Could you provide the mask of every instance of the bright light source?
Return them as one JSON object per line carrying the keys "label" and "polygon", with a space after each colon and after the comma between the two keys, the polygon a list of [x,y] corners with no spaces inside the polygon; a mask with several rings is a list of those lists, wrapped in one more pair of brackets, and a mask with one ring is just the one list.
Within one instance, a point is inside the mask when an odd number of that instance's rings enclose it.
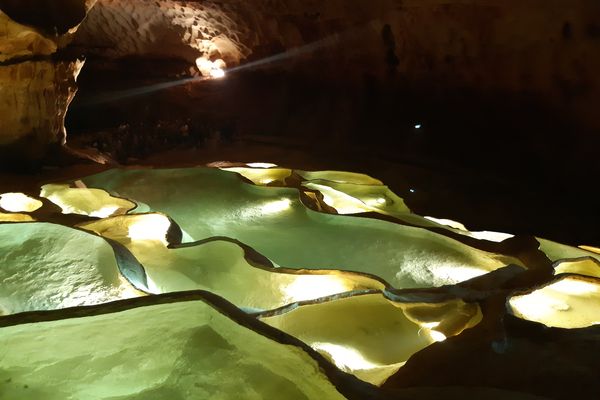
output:
{"label": "bright light source", "polygon": [[205,57],[200,57],[196,59],[196,63],[197,67],[203,77],[208,78],[219,79],[225,77],[226,73],[225,74],[226,63],[222,60],[211,61]]}
{"label": "bright light source", "polygon": [[411,188],[409,191],[411,192],[409,193],[415,193],[416,191],[416,190]]}
{"label": "bright light source", "polygon": [[420,124],[415,124],[414,127],[416,129],[421,129],[422,125]]}
{"label": "bright light source", "polygon": [[6,193],[0,195],[0,207],[5,210],[11,212],[32,212],[37,210],[43,206],[42,202],[36,199],[30,197],[22,193]]}
{"label": "bright light source", "polygon": [[223,78],[226,75],[224,70],[220,68],[213,68],[210,74],[212,78],[217,79]]}

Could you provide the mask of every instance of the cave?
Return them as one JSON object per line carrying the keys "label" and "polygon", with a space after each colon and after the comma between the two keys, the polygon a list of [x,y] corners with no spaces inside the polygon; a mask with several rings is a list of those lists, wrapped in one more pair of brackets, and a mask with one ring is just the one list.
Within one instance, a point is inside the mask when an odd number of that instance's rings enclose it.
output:
{"label": "cave", "polygon": [[600,4],[593,0],[487,0],[0,0],[0,399],[96,399],[100,400],[179,399],[567,399],[600,397],[600,340],[600,241],[595,190],[600,173],[597,152],[600,147],[600,77]]}

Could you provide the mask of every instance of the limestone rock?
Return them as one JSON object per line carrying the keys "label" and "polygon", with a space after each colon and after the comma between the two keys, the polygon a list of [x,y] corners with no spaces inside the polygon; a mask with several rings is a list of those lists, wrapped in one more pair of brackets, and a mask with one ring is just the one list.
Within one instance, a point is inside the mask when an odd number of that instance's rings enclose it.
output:
{"label": "limestone rock", "polygon": [[12,314],[27,311],[55,309],[95,304],[144,295],[122,276],[122,268],[129,267],[136,268],[140,276],[145,276],[141,266],[124,265],[107,241],[101,238],[78,230],[47,223],[9,223],[0,225],[0,280],[3,284],[0,288],[0,314]]}
{"label": "limestone rock", "polygon": [[[450,336],[443,326],[455,325],[458,332],[475,325],[482,319],[478,306],[455,300],[435,304],[417,303],[396,303],[389,301],[380,293],[334,298],[287,308],[266,313],[260,317],[262,321],[300,339],[335,363],[341,370],[353,374],[362,380],[378,386],[384,383],[386,379],[398,371],[412,355],[433,343],[446,340],[446,335]],[[416,318],[411,309],[418,308],[429,309]],[[437,309],[445,309],[441,314]]]}
{"label": "limestone rock", "polygon": [[228,64],[237,64],[250,53],[247,42],[251,34],[246,22],[233,19],[228,6],[210,2],[193,2],[165,0],[153,1],[101,0],[92,10],[78,33],[74,44],[82,47],[91,53],[115,58],[129,56],[139,56],[188,59],[191,63],[202,55],[216,59],[222,59]]}
{"label": "limestone rock", "polygon": [[159,214],[134,214],[85,223],[77,226],[123,244],[140,262],[145,268],[148,278],[150,292],[158,294],[188,290],[207,290],[219,295],[237,306],[246,310],[267,310],[277,308],[294,302],[307,301],[351,291],[380,290],[385,288],[384,284],[373,277],[342,271],[321,271],[295,270],[277,267],[268,259],[242,243],[228,238],[213,238],[195,243],[181,244],[168,243],[165,239],[170,228],[170,222],[167,217]]}
{"label": "limestone rock", "polygon": [[30,159],[36,159],[42,157],[49,144],[64,144],[66,136],[64,121],[68,106],[76,93],[76,78],[83,65],[83,60],[54,62],[50,61],[28,61],[0,66],[0,119],[2,123],[0,127],[0,155],[5,159],[12,156]]}
{"label": "limestone rock", "polygon": [[4,11],[12,20],[24,25],[35,27],[49,36],[55,36],[62,35],[71,31],[77,27],[83,20],[86,16],[87,11],[92,7],[96,0],[0,0],[0,9]]}
{"label": "limestone rock", "polygon": [[84,62],[78,60],[70,61],[55,61],[48,58],[67,44],[95,0],[26,1],[2,0],[0,4],[0,122],[0,159],[3,164],[40,159],[52,144],[64,145],[65,137],[64,119],[68,107],[76,91],[75,81]]}
{"label": "limestone rock", "polygon": [[56,42],[50,38],[46,38],[38,31],[35,28],[22,25],[10,19],[0,8],[0,62],[4,62],[14,58],[38,55],[49,55],[55,52],[57,48]]}
{"label": "limestone rock", "polygon": [[[201,399],[334,399],[341,400],[345,398],[329,380],[324,369],[325,360],[318,362],[302,348],[299,342],[255,321],[214,296],[204,293],[155,296],[80,310],[68,310],[35,315],[31,321],[16,316],[12,321],[5,319],[0,322],[0,345],[4,349],[0,376],[3,382],[2,391],[6,398],[55,400],[68,398],[118,400]],[[342,375],[328,366],[327,375]],[[340,377],[348,381],[354,381],[349,377]],[[352,399],[365,397],[347,396]]]}
{"label": "limestone rock", "polygon": [[[418,228],[374,219],[351,216],[335,216],[311,210],[300,201],[298,189],[262,187],[244,183],[236,173],[208,168],[189,169],[111,170],[81,179],[87,187],[101,189],[148,205],[151,209],[169,215],[196,241],[213,236],[227,236],[244,242],[279,265],[291,268],[322,269],[340,269],[377,275],[394,287],[399,288],[441,286],[467,280],[510,264],[521,265],[520,261],[514,257],[493,253],[469,246],[446,236]],[[150,182],[161,187],[161,191],[147,190]],[[195,198],[195,204],[189,204],[186,199]],[[360,255],[355,254],[358,242],[360,247]]]}

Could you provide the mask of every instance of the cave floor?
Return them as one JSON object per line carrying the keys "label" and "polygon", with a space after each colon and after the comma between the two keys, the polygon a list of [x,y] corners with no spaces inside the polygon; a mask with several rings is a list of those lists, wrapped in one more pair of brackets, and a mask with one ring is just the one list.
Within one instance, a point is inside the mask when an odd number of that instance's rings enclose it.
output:
{"label": "cave floor", "polygon": [[[394,192],[404,199],[407,205],[417,214],[450,219],[461,222],[471,230],[487,230],[542,237],[574,246],[585,245],[599,247],[597,229],[590,203],[582,188],[580,196],[555,190],[544,184],[529,180],[520,181],[496,174],[471,170],[442,164],[435,168],[430,166],[404,162],[362,149],[346,149],[342,151],[329,152],[296,142],[283,142],[277,138],[255,136],[227,142],[213,141],[199,147],[179,148],[154,153],[142,159],[131,159],[128,163],[120,165],[114,161],[104,165],[74,158],[52,162],[33,173],[14,173],[0,172],[0,192],[18,191],[38,195],[40,184],[76,178],[119,166],[126,167],[140,166],[169,168],[199,166],[221,161],[245,163],[250,162],[269,162],[285,167],[308,170],[338,170],[365,173],[383,181]],[[86,149],[87,153],[98,154],[94,149]]]}
{"label": "cave floor", "polygon": [[[165,261],[163,257],[174,257],[173,252],[194,251],[194,247],[211,246],[211,241],[235,238],[228,244],[220,242],[219,246],[238,246],[253,238],[259,241],[246,248],[246,261],[250,266],[268,262],[259,254],[276,254],[275,260],[279,257],[296,256],[310,258],[314,254],[322,254],[315,250],[318,244],[342,256],[356,250],[370,261],[377,258],[374,262],[360,262],[369,272],[378,269],[387,270],[396,264],[397,246],[415,243],[420,247],[420,237],[411,233],[404,237],[391,235],[385,229],[397,229],[396,224],[388,224],[392,220],[367,212],[363,217],[335,215],[327,215],[331,210],[308,211],[309,205],[299,202],[298,193],[289,190],[295,186],[288,181],[285,187],[265,187],[238,179],[227,172],[214,169],[198,169],[194,171],[183,169],[173,172],[147,171],[152,168],[189,167],[207,165],[218,166],[219,161],[239,163],[263,162],[274,163],[284,167],[313,171],[338,170],[365,173],[384,182],[394,192],[417,214],[460,221],[472,230],[500,231],[520,235],[513,239],[496,243],[480,243],[474,254],[483,250],[492,252],[502,249],[498,254],[501,258],[508,254],[515,258],[497,260],[502,267],[472,279],[458,279],[459,283],[445,283],[432,286],[408,286],[398,289],[394,286],[386,286],[386,290],[381,291],[381,285],[399,278],[393,272],[378,282],[375,272],[371,275],[364,275],[361,279],[370,279],[368,293],[353,292],[345,298],[332,296],[316,298],[300,305],[308,310],[313,303],[317,307],[330,301],[348,302],[351,309],[359,306],[369,310],[391,307],[386,301],[407,302],[406,298],[413,298],[416,305],[429,304],[435,299],[444,305],[450,295],[459,297],[457,314],[474,319],[478,314],[468,310],[476,304],[482,315],[479,322],[473,322],[474,326],[452,337],[443,336],[441,344],[433,337],[426,350],[414,353],[407,365],[396,372],[378,389],[372,387],[360,388],[354,378],[342,377],[336,383],[338,390],[350,399],[362,399],[367,392],[375,398],[456,398],[467,396],[491,398],[521,398],[525,399],[548,398],[569,398],[571,391],[571,382],[582,388],[580,392],[592,395],[598,392],[596,375],[598,360],[593,356],[598,344],[596,339],[598,328],[590,325],[588,319],[593,318],[597,299],[591,295],[599,291],[594,287],[593,293],[570,293],[562,299],[569,302],[562,310],[571,311],[569,315],[584,316],[584,324],[573,325],[568,315],[562,325],[550,327],[507,313],[507,299],[515,298],[514,293],[536,294],[524,291],[553,284],[571,290],[590,284],[596,285],[598,272],[594,271],[572,278],[568,269],[559,276],[553,276],[551,270],[556,267],[551,262],[567,256],[555,257],[547,253],[547,258],[537,248],[538,243],[527,237],[535,235],[568,243],[580,244],[579,238],[594,238],[590,221],[584,222],[583,217],[575,213],[571,219],[564,218],[569,212],[569,208],[563,209],[562,197],[545,203],[545,207],[540,209],[542,192],[532,191],[527,195],[528,188],[497,176],[484,175],[456,168],[431,169],[420,165],[404,163],[375,154],[355,149],[335,152],[334,158],[325,150],[309,150],[301,143],[283,143],[278,140],[256,136],[225,142],[217,140],[208,141],[201,147],[184,149],[179,148],[154,154],[143,159],[131,160],[124,166],[113,162],[105,165],[89,162],[73,162],[75,158],[63,159],[43,168],[36,173],[0,175],[0,192],[23,192],[38,198],[40,186],[47,183],[70,182],[81,179],[84,186],[91,188],[102,188],[110,192],[114,189],[124,199],[134,199],[149,209],[161,211],[163,216],[146,214],[142,210],[139,215],[117,216],[131,219],[135,224],[135,218],[160,218],[173,217],[172,224],[182,224],[181,232],[191,232],[190,237],[205,237],[191,231],[201,224],[209,230],[230,224],[235,229],[244,230],[249,235],[242,240],[231,234],[213,233],[214,238],[195,242],[184,243],[180,237],[166,248],[158,241],[148,247],[136,248],[136,240],[132,236],[131,226],[124,225],[130,232],[124,236],[118,231],[123,228],[115,220],[83,216],[70,217],[62,215],[56,217],[60,224],[73,225],[79,229],[91,229],[99,235],[107,235],[123,242],[136,258],[145,260],[140,265],[152,267],[153,260]],[[277,213],[282,209],[264,209],[270,198],[260,194],[263,190],[290,196],[284,206],[313,215],[304,220],[310,224],[321,217],[326,222],[353,220],[356,225],[332,225],[329,230],[330,237],[346,237],[346,246],[354,239],[365,247],[355,245],[348,251],[317,237],[318,229],[313,231],[292,221],[283,220],[278,222],[273,231],[269,231],[268,224],[259,229],[260,221],[271,219],[270,213]],[[138,308],[160,306],[161,302],[177,304],[183,301],[201,301],[220,310],[231,306],[214,299],[197,289],[186,293],[179,289],[154,293],[147,287],[135,288],[158,296],[149,296],[147,300],[125,299],[119,304],[108,303],[97,306],[104,312],[126,311],[131,307]],[[474,243],[472,238],[463,238],[455,233],[447,233],[454,241],[449,252],[443,245],[421,248],[415,253],[408,251],[403,256],[412,254],[416,259],[417,271],[421,271],[428,257],[446,257],[454,251],[462,251]],[[301,247],[305,245],[313,251],[290,251],[291,247],[277,245],[277,241],[269,237],[273,233],[284,236],[304,235]],[[95,315],[94,308],[84,308],[80,311],[74,309],[48,311],[58,321],[75,317],[81,312],[96,320],[103,320]],[[209,219],[205,207],[212,202],[215,197],[218,209],[231,200],[235,207],[221,215],[217,214]],[[277,326],[271,319],[283,316],[289,311],[285,306],[276,312],[267,307],[261,311],[260,318]],[[226,315],[240,324],[255,324],[252,316],[235,309]],[[206,213],[193,215],[177,214],[178,208],[186,209],[185,205],[196,204],[197,197],[202,197],[200,211]],[[54,237],[57,241],[68,237],[60,233],[45,235],[45,231],[30,228],[30,235],[40,235],[43,243],[46,237]],[[23,313],[0,319],[9,326],[3,332],[11,332],[10,324],[22,324]],[[235,193],[246,195],[250,192],[260,203],[258,214],[247,213],[256,206]],[[451,265],[441,261],[436,267],[453,269],[448,276],[452,277],[468,264]],[[355,320],[353,312],[348,309],[336,312],[336,318],[348,318],[344,326]],[[321,325],[330,318],[327,314],[321,315],[316,311],[316,329],[322,332]],[[230,263],[231,250],[222,253],[216,252],[216,257],[209,265],[223,259]],[[284,261],[282,269],[288,271],[287,265],[305,266],[323,271],[324,267]],[[11,246],[10,224],[3,224],[6,245]],[[589,257],[585,259],[571,260],[565,263],[590,263],[597,267],[598,263]],[[241,290],[233,290],[232,294],[243,293],[253,287],[242,279]],[[527,301],[523,310],[536,310],[535,298]],[[128,175],[128,171],[118,171],[114,174],[109,170],[116,167],[132,168],[133,175]],[[385,243],[391,243],[395,250],[394,256],[384,252]],[[335,272],[339,274],[365,273],[357,268]],[[441,231],[430,228],[416,229],[428,235]],[[222,186],[213,180],[214,176],[225,178],[226,185]],[[264,334],[266,328],[252,326],[255,332]],[[375,328],[377,323],[386,323],[390,320],[385,317],[373,322]],[[274,246],[277,251],[266,251],[259,246]],[[409,232],[419,225],[407,226],[400,228]],[[364,340],[375,340],[373,334],[364,334]],[[164,201],[165,211],[153,201]],[[228,185],[244,189],[229,192]],[[65,332],[60,322],[56,322],[56,329]],[[557,226],[557,215],[562,217],[563,224]],[[385,301],[373,300],[378,296],[388,297]],[[48,224],[47,229],[66,229]],[[196,259],[192,259],[190,270],[194,271]],[[257,268],[269,271],[269,265],[263,265]],[[339,372],[328,370],[330,378]],[[204,186],[212,189],[214,193],[203,191]],[[415,337],[421,338],[421,330],[417,329]],[[75,229],[69,234],[81,234],[80,230]],[[345,265],[329,261],[327,265]],[[184,258],[168,265],[178,265]],[[40,320],[38,325],[44,329],[44,321]],[[392,336],[391,343],[396,343],[397,336]],[[525,271],[519,265],[520,261],[526,266]],[[108,229],[101,226],[108,220]],[[585,244],[598,245],[592,240]],[[251,253],[255,247],[259,249],[257,253]],[[585,254],[573,248],[576,254]],[[201,283],[210,282],[202,277]],[[281,200],[276,200],[277,206],[281,205]],[[314,276],[302,269],[309,277]],[[9,256],[8,262],[15,261]],[[171,202],[175,208],[169,209]],[[359,334],[351,334],[350,339]],[[31,340],[22,344],[36,342]],[[303,346],[296,341],[294,345]],[[398,309],[396,304],[391,309]]]}

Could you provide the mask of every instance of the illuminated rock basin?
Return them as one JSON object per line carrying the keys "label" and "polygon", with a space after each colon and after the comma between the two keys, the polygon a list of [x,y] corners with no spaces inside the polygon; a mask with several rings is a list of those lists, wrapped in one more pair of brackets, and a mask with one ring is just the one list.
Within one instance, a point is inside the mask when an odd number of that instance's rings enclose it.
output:
{"label": "illuminated rock basin", "polygon": [[12,314],[26,311],[47,310],[103,303],[143,295],[126,279],[127,275],[144,279],[145,274],[141,266],[129,263],[115,253],[110,244],[100,237],[59,225],[44,223],[0,224],[0,261],[2,265],[0,276],[0,312],[4,314]]}
{"label": "illuminated rock basin", "polygon": [[170,299],[150,298],[146,301],[116,304],[79,311],[75,309],[23,317],[23,324],[16,318],[1,323],[0,342],[3,348],[11,350],[3,356],[1,372],[3,383],[3,394],[8,398],[31,399],[63,399],[68,398],[109,399],[220,398],[307,398],[340,399],[344,398],[329,381],[315,360],[298,346],[265,336],[239,324],[244,317],[237,313],[233,319],[222,313],[217,306],[199,294]]}
{"label": "illuminated rock basin", "polygon": [[520,264],[519,260],[505,255],[493,254],[463,244],[448,237],[415,227],[381,221],[376,219],[334,215],[311,210],[302,203],[297,189],[254,186],[243,182],[237,174],[216,169],[199,168],[172,170],[114,170],[83,179],[86,186],[103,189],[120,196],[147,204],[152,210],[162,212],[174,219],[194,241],[216,236],[227,236],[247,244],[279,265],[291,268],[324,269],[338,269],[375,274],[397,288],[440,286],[460,282],[510,264]]}
{"label": "illuminated rock basin", "polygon": [[[469,351],[489,351],[502,357],[497,336],[506,320],[520,327],[585,331],[599,325],[600,262],[597,253],[545,240],[491,232],[470,232],[458,222],[413,214],[403,201],[379,180],[362,174],[332,171],[310,172],[257,164],[221,168],[153,169],[115,169],[68,182],[47,182],[38,194],[7,192],[0,197],[0,345],[3,349],[0,367],[1,394],[8,398],[31,399],[91,398],[96,399],[235,398],[337,399],[396,398],[412,394],[409,383],[425,371],[421,360],[444,359],[458,346]],[[501,386],[515,399],[518,384]],[[474,384],[470,393],[490,393]]]}

